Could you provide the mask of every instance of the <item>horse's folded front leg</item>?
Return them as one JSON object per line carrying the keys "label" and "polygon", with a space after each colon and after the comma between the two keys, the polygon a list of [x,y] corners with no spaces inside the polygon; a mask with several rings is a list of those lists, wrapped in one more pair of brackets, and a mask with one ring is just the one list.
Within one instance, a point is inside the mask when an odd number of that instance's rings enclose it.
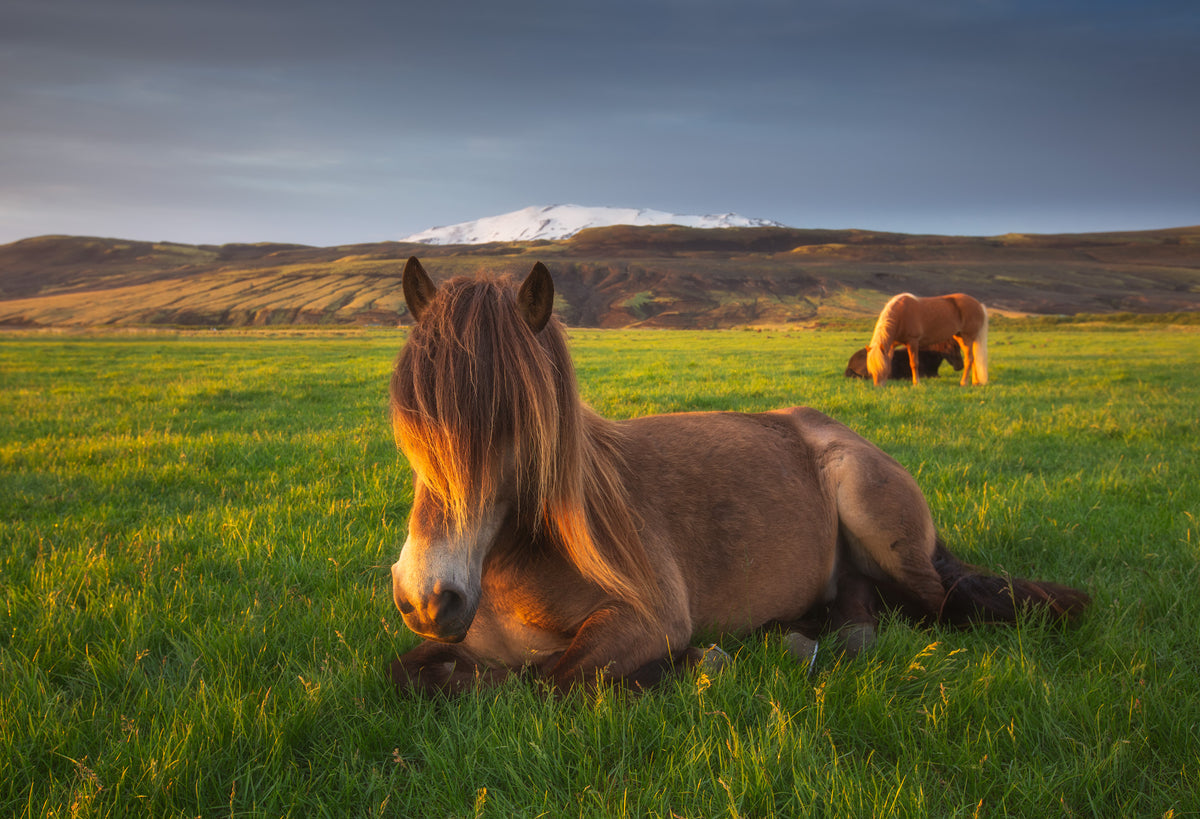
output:
{"label": "horse's folded front leg", "polygon": [[425,641],[392,662],[390,670],[392,681],[398,692],[411,692],[427,696],[439,694],[453,696],[471,689],[489,688],[501,682],[511,674],[510,669],[482,664],[478,658],[460,646],[429,641]]}
{"label": "horse's folded front leg", "polygon": [[648,623],[626,606],[618,603],[596,610],[585,620],[567,649],[548,673],[556,688],[565,690],[579,684],[614,682],[635,690],[645,690],[682,668],[692,667],[702,656],[702,652],[689,646],[686,631],[679,637],[678,644],[674,644],[661,625]]}

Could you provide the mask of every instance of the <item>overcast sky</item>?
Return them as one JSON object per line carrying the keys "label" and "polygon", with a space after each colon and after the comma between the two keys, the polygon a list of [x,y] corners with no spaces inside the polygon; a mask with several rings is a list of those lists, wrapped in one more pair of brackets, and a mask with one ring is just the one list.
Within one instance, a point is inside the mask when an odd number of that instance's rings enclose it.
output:
{"label": "overcast sky", "polygon": [[423,229],[538,205],[563,203],[654,208],[688,215],[733,211],[795,226],[977,235],[1153,228],[1200,224],[1200,3],[1195,0],[609,0],[594,2],[514,0],[337,0],[1,0],[0,5],[0,242],[51,233],[204,243],[270,241],[328,245],[396,239]]}

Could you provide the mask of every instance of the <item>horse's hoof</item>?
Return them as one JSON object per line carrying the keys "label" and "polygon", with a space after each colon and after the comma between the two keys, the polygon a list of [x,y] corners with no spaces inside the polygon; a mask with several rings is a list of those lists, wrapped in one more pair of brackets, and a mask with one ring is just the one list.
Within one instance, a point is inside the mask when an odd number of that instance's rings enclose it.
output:
{"label": "horse's hoof", "polygon": [[725,668],[731,661],[731,656],[716,644],[712,644],[703,650],[699,663],[701,670],[707,674],[714,674],[719,672]]}
{"label": "horse's hoof", "polygon": [[808,669],[810,674],[815,666],[816,657],[819,647],[819,642],[810,638],[799,632],[794,631],[787,633],[784,637],[784,646],[790,654]]}
{"label": "horse's hoof", "polygon": [[844,656],[850,660],[873,646],[877,638],[877,634],[874,626],[868,623],[854,623],[843,627],[837,633],[841,643]]}

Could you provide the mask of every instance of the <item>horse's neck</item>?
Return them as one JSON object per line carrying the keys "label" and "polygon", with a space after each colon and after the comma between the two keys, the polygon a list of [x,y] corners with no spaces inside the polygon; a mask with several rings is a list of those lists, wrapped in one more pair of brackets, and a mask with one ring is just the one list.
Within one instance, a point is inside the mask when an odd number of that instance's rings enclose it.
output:
{"label": "horse's neck", "polygon": [[627,601],[648,618],[660,602],[655,573],[648,560],[640,534],[640,522],[630,496],[628,454],[631,446],[624,425],[603,418],[587,407],[580,405],[580,450],[577,464],[579,470],[575,511],[582,513],[587,531],[586,537],[565,545],[571,561],[581,573],[614,595]]}

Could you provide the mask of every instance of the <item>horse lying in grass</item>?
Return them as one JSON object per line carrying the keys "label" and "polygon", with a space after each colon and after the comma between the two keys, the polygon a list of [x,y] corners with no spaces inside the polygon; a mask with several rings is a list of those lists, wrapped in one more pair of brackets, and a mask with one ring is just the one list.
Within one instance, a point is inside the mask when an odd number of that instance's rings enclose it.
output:
{"label": "horse lying in grass", "polygon": [[[939,377],[940,366],[943,361],[948,362],[955,371],[961,371],[965,365],[957,342],[951,341],[919,349],[917,357],[919,377],[924,378]],[[911,363],[907,347],[898,347],[891,353],[891,365],[889,378],[893,380],[906,380],[912,378]],[[870,374],[867,364],[868,348],[862,348],[852,355],[844,373],[845,377],[869,378]]]}
{"label": "horse lying in grass", "polygon": [[406,264],[402,288],[415,325],[395,364],[390,386],[393,432],[414,471],[414,497],[406,541],[391,571],[394,601],[408,627],[427,640],[392,663],[392,680],[402,690],[451,693],[494,684],[519,671],[541,676],[560,689],[607,680],[641,689],[700,657],[691,643],[697,633],[738,632],[820,616],[830,628],[874,624],[879,599],[907,605],[929,618],[954,623],[1013,620],[1025,605],[1044,609],[1052,618],[1072,619],[1088,604],[1087,594],[1056,584],[996,577],[961,563],[939,542],[927,505],[913,478],[893,459],[843,425],[809,408],[794,408],[762,413],[685,413],[611,422],[581,403],[563,329],[552,315],[553,282],[539,262],[518,289],[509,279],[455,279],[437,288],[415,257]]}
{"label": "horse lying in grass", "polygon": [[970,295],[958,294],[926,298],[920,298],[903,292],[889,300],[878,317],[868,349],[867,367],[875,385],[880,386],[889,379],[893,351],[899,344],[907,347],[913,384],[919,383],[919,364],[917,350],[953,340],[959,345],[964,363],[960,384],[986,384],[988,380],[987,361],[987,340],[988,318],[986,308]]}

